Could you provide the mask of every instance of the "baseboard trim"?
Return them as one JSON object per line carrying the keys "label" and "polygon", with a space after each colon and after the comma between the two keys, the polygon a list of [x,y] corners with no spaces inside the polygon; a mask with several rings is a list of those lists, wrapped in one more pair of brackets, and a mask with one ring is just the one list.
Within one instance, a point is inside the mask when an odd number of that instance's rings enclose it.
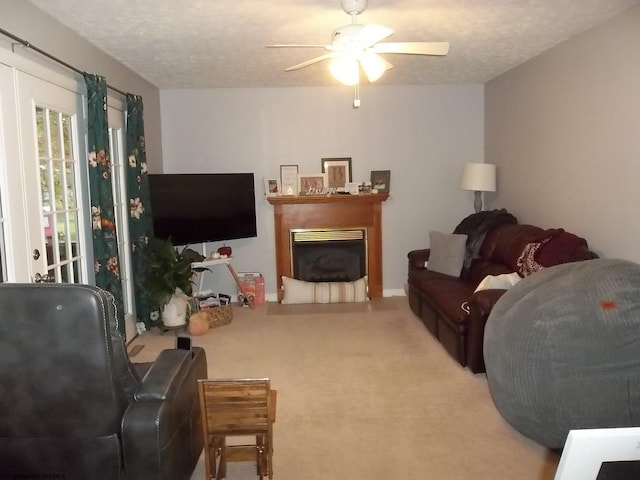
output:
{"label": "baseboard trim", "polygon": [[403,289],[383,289],[383,297],[402,296],[407,296],[406,291]]}

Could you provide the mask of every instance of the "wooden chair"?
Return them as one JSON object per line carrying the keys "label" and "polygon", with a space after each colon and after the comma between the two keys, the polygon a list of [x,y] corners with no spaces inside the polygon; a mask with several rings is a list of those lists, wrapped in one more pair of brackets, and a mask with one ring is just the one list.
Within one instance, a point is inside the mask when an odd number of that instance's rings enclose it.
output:
{"label": "wooden chair", "polygon": [[[272,425],[275,421],[276,391],[270,389],[270,381],[267,377],[260,379],[199,379],[199,394],[202,416],[207,480],[225,478],[227,473],[227,462],[236,461],[256,461],[258,474],[261,480],[267,475],[271,480],[273,476],[272,456],[273,450]],[[246,445],[227,444],[227,437],[251,437],[255,437],[255,443]]]}

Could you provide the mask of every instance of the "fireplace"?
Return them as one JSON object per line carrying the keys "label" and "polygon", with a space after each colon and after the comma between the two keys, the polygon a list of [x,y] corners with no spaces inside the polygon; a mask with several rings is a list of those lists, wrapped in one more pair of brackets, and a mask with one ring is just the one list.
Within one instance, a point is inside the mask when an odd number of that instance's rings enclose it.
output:
{"label": "fireplace", "polygon": [[294,278],[305,281],[316,282],[355,281],[365,276],[367,272],[366,228],[357,229],[295,229],[290,231],[291,261],[291,270]]}
{"label": "fireplace", "polygon": [[[305,269],[309,267],[294,265],[293,249],[306,248],[306,241],[295,242],[294,234],[300,231],[327,232],[351,235],[355,231],[361,231],[363,237],[359,240],[349,239],[348,242],[357,241],[364,247],[364,252],[359,261],[358,279],[365,273],[368,277],[368,293],[370,298],[382,297],[382,236],[381,217],[382,203],[388,198],[389,194],[364,194],[360,195],[298,196],[285,196],[267,197],[267,201],[274,206],[277,287],[278,291],[278,299],[282,301],[282,276],[295,278],[296,269]],[[317,260],[313,267],[320,276],[332,274],[336,274],[336,263],[353,264],[352,244],[340,254],[341,259],[332,259],[333,265],[326,266],[327,260],[321,257],[325,253],[305,254],[315,256]],[[347,245],[334,243],[341,240],[332,239],[328,245],[313,244],[313,240],[309,240],[310,247],[332,248]],[[318,278],[311,281],[325,281]],[[352,273],[348,274],[351,278],[356,274]],[[353,266],[344,268],[349,271]]]}

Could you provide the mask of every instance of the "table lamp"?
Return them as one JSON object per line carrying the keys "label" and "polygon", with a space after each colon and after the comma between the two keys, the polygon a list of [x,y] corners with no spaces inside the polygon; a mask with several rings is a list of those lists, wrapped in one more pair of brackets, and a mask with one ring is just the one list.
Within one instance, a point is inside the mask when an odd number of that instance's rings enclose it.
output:
{"label": "table lamp", "polygon": [[467,163],[464,167],[462,173],[460,187],[463,190],[474,191],[475,195],[474,206],[476,214],[482,210],[482,192],[488,191],[492,192],[496,192],[496,166],[492,164],[480,163]]}

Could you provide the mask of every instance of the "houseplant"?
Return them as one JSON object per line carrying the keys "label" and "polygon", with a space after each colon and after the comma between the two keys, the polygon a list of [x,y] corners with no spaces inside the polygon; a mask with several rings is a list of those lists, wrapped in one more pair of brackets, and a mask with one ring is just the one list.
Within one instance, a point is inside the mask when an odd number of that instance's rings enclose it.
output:
{"label": "houseplant", "polygon": [[179,250],[173,246],[170,240],[150,237],[145,253],[146,280],[144,284],[150,303],[153,319],[161,318],[166,326],[174,326],[183,325],[186,321],[186,311],[188,296],[192,296],[193,277],[194,273],[208,270],[204,268],[192,268],[191,264],[206,259],[203,255],[186,246]]}

